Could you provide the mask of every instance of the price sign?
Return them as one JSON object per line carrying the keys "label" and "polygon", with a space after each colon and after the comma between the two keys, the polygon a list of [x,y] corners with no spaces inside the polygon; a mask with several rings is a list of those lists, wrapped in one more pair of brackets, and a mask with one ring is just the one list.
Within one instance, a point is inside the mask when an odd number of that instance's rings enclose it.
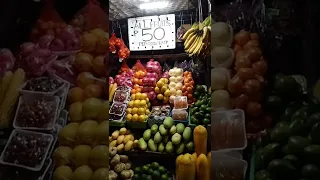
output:
{"label": "price sign", "polygon": [[175,49],[176,45],[176,39],[175,15],[173,14],[167,14],[169,15],[151,16],[142,17],[134,18],[128,18],[128,27],[129,45],[130,51],[135,51],[156,50],[171,49]]}

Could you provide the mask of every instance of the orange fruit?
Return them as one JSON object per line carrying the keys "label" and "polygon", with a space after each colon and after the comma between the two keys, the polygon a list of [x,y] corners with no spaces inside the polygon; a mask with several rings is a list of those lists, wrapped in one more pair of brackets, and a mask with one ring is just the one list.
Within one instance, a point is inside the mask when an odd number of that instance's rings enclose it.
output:
{"label": "orange fruit", "polygon": [[71,88],[69,91],[68,96],[68,102],[71,104],[75,102],[83,102],[85,98],[85,94],[83,89],[79,87],[73,87],[75,88]]}

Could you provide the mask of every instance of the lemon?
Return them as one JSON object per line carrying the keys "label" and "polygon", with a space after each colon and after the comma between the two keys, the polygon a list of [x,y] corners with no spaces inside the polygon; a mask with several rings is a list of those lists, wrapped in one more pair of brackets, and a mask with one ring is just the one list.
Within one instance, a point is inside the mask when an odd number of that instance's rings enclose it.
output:
{"label": "lemon", "polygon": [[164,83],[167,84],[168,84],[169,80],[166,78],[162,78]]}
{"label": "lemon", "polygon": [[147,108],[150,108],[151,104],[149,101],[147,104]]}
{"label": "lemon", "polygon": [[169,97],[171,94],[170,90],[168,89],[164,92],[164,96]]}
{"label": "lemon", "polygon": [[141,98],[141,93],[139,92],[137,93],[136,94],[136,100],[140,100]]}
{"label": "lemon", "polygon": [[147,102],[146,100],[141,100],[140,103],[140,107],[146,107],[144,106],[148,103]]}
{"label": "lemon", "polygon": [[139,107],[140,105],[140,100],[135,100],[134,103],[134,107]]}
{"label": "lemon", "polygon": [[130,101],[128,104],[128,107],[132,108],[133,106],[134,108],[134,101]]}
{"label": "lemon", "polygon": [[133,117],[132,114],[127,114],[126,119],[130,121],[131,121]]}
{"label": "lemon", "polygon": [[156,86],[160,88],[165,84],[161,81],[158,81],[156,85]]}
{"label": "lemon", "polygon": [[146,102],[149,102],[149,98],[146,98]]}
{"label": "lemon", "polygon": [[141,99],[144,100],[147,98],[147,94],[146,93],[142,93],[141,95]]}
{"label": "lemon", "polygon": [[131,100],[135,100],[136,98],[136,94],[132,94],[131,96]]}
{"label": "lemon", "polygon": [[160,88],[159,87],[155,87],[155,91],[158,95],[160,92]]}
{"label": "lemon", "polygon": [[136,108],[135,106],[132,110],[132,114],[137,114],[138,110],[137,106]]}
{"label": "lemon", "polygon": [[131,114],[132,112],[132,108],[127,108],[126,111],[127,114]]}
{"label": "lemon", "polygon": [[161,93],[164,93],[168,88],[165,86],[164,85],[161,89]]}
{"label": "lemon", "polygon": [[138,114],[134,114],[132,117],[132,121],[136,121],[135,122],[139,120],[139,115]]}
{"label": "lemon", "polygon": [[148,109],[145,110],[145,111],[148,116],[150,114],[150,110]]}
{"label": "lemon", "polygon": [[163,95],[162,94],[158,94],[157,97],[157,99],[162,100],[163,99]]}
{"label": "lemon", "polygon": [[144,122],[145,120],[145,115],[140,115],[138,118],[139,123],[140,122]]}
{"label": "lemon", "polygon": [[139,108],[138,111],[139,116],[140,115],[144,115],[146,111],[146,109],[144,108]]}

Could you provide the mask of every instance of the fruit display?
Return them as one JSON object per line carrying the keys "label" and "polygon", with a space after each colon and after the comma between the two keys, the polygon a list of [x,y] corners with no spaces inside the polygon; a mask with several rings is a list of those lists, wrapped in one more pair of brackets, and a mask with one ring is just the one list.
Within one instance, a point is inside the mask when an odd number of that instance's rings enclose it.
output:
{"label": "fruit display", "polygon": [[143,137],[138,140],[138,148],[142,151],[147,151],[165,153],[172,154],[170,153],[181,154],[187,151],[193,151],[194,146],[192,139],[192,129],[189,127],[185,127],[185,125],[181,123],[174,125],[174,120],[170,117],[166,117],[161,125],[159,126],[156,124],[152,125],[150,129],[144,130]]}
{"label": "fruit display", "polygon": [[96,28],[89,31],[85,32],[81,35],[81,42],[82,46],[81,51],[84,52],[100,54],[103,54],[107,52],[108,50],[108,40],[109,34],[102,29],[98,28]]}
{"label": "fruit display", "polygon": [[106,75],[106,67],[104,62],[105,56],[103,55],[99,55],[95,57],[88,53],[84,52],[80,52],[76,54],[74,62],[74,66],[78,72],[92,72],[95,76],[100,77],[105,77]]}
{"label": "fruit display", "polygon": [[[31,170],[37,171],[41,169],[43,165],[47,155],[49,149],[53,141],[53,136],[48,134],[34,132],[21,130],[14,130],[11,135],[6,147],[2,153],[0,161],[4,164],[25,168]],[[28,148],[32,146],[34,148]]]}
{"label": "fruit display", "polygon": [[210,42],[211,38],[211,15],[204,20],[204,21],[200,23],[201,22],[194,23],[190,29],[183,35],[182,39],[184,42],[184,46],[185,52],[189,54],[189,56],[198,56],[205,55],[203,56],[210,54],[210,50],[211,46]]}
{"label": "fruit display", "polygon": [[131,95],[131,100],[128,104],[128,108],[126,110],[126,118],[128,121],[139,122],[145,122],[148,117],[148,116],[150,113],[150,108],[151,104],[149,101],[149,99],[146,93],[138,93],[140,92]]}
{"label": "fruit display", "polygon": [[134,149],[138,144],[138,140],[136,140],[134,139],[134,135],[128,130],[126,128],[122,128],[119,130],[117,130],[113,132],[109,138],[109,147],[116,147],[117,152],[130,151]]}
{"label": "fruit display", "polygon": [[171,109],[170,106],[153,106],[151,112],[149,116],[148,122],[151,127],[154,124],[161,125],[166,117],[169,116],[170,110]]}
{"label": "fruit display", "polygon": [[97,123],[96,121],[91,120],[87,120],[80,123],[70,123],[64,127],[59,131],[58,136],[59,144],[65,146],[73,147],[78,144],[93,145],[99,144],[104,145],[106,145],[108,141],[109,134],[108,129],[109,125],[108,121],[102,121],[101,123]]}
{"label": "fruit display", "polygon": [[188,104],[190,104],[194,102],[195,100],[193,96],[194,86],[194,82],[192,76],[192,72],[188,71],[185,71],[183,74],[183,85],[181,91],[182,89],[182,94],[188,98]]}
{"label": "fruit display", "polygon": [[22,89],[22,90],[35,92],[52,93],[57,92],[57,90],[61,89],[61,88],[64,84],[65,83],[60,80],[55,78],[49,77],[42,77],[38,78],[34,78],[26,82],[25,86]]}
{"label": "fruit display", "polygon": [[183,69],[175,67],[169,70],[169,77],[170,75],[169,82],[169,87],[171,94],[169,100],[170,103],[173,104],[174,98],[177,96],[181,96],[182,94],[182,89],[181,91],[183,84]]}
{"label": "fruit display", "polygon": [[144,166],[139,166],[134,168],[134,175],[132,178],[133,180],[150,179],[157,179],[166,180],[171,179],[171,176],[169,172],[164,166],[159,166],[161,165],[157,162],[151,162],[153,163],[142,165]]}
{"label": "fruit display", "polygon": [[116,180],[120,179],[127,180],[132,179],[134,175],[134,171],[132,169],[132,165],[130,161],[129,162],[129,157],[125,155],[119,155],[116,147],[109,147],[109,153],[110,157],[109,162],[110,169],[109,170],[109,176],[108,180]]}
{"label": "fruit display", "polygon": [[[211,124],[211,95],[207,93],[204,92],[203,95],[200,95],[195,103],[190,106],[190,123],[196,125],[206,125]],[[201,89],[199,85],[199,89],[197,89],[202,91],[200,92],[203,92],[202,87]],[[201,93],[198,91],[197,91],[197,92]]]}
{"label": "fruit display", "polygon": [[169,97],[170,99],[171,92],[169,88],[169,80],[166,78],[160,78],[158,82],[156,83],[156,87],[154,89],[157,94],[157,100],[160,100],[158,101],[165,103],[163,104],[167,104],[169,101]]}

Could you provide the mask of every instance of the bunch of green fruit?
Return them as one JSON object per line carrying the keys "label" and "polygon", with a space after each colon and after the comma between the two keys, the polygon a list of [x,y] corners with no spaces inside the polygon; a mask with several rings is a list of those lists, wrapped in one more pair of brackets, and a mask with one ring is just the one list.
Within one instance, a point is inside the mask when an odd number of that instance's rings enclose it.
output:
{"label": "bunch of green fruit", "polygon": [[140,150],[144,151],[148,150],[154,152],[169,153],[183,154],[185,151],[192,152],[194,148],[192,134],[192,130],[190,127],[186,127],[181,123],[174,125],[174,120],[170,117],[166,117],[162,124],[159,126],[155,124],[151,126],[151,128],[144,131],[143,138],[139,138],[138,145]]}
{"label": "bunch of green fruit", "polygon": [[200,96],[195,103],[191,105],[190,110],[190,123],[196,125],[207,125],[211,123],[211,95],[208,93]]}
{"label": "bunch of green fruit", "polygon": [[135,167],[134,170],[134,175],[132,178],[132,180],[168,180],[172,178],[169,178],[168,170],[162,166],[158,165],[160,164],[156,162],[152,162],[154,163],[149,164],[139,167]]}

